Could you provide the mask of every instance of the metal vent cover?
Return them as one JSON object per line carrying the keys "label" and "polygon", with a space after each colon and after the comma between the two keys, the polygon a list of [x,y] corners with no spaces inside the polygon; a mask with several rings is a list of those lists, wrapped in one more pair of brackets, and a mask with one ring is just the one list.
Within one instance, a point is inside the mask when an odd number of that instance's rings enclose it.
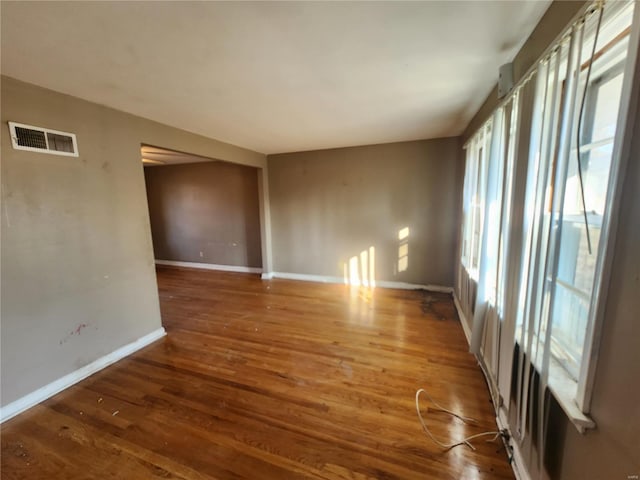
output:
{"label": "metal vent cover", "polygon": [[76,138],[75,134],[39,127],[12,122],[8,122],[13,146],[14,149],[68,156],[79,156],[78,151]]}

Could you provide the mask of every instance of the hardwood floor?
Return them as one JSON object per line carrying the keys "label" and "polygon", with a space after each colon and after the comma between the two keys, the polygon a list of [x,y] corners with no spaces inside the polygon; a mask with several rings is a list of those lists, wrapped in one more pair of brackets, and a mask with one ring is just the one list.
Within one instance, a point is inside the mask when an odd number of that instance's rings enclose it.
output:
{"label": "hardwood floor", "polygon": [[473,441],[476,451],[463,446],[445,452],[424,435],[415,412],[414,397],[416,389],[423,387],[442,405],[478,421],[477,425],[464,425],[460,420],[422,406],[426,421],[436,436],[446,441],[496,428],[489,394],[480,370],[469,351],[449,295],[418,291],[352,289],[348,287],[278,280],[264,281],[253,275],[159,267],[158,276],[162,316],[168,336],[141,351],[96,374],[2,425],[2,479],[87,479],[92,478],[261,479],[479,479],[514,478],[501,442]]}

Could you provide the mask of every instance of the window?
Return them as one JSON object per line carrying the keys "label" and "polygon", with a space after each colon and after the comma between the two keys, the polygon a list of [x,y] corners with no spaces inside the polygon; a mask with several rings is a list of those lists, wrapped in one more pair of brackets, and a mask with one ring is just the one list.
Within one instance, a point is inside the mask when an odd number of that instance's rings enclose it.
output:
{"label": "window", "polygon": [[597,22],[599,13],[595,12],[581,25],[575,26],[570,36],[539,66],[537,95],[531,139],[536,145],[530,157],[525,204],[523,263],[520,296],[522,307],[518,318],[520,343],[531,356],[535,365],[542,362],[541,352],[550,349],[552,359],[576,384],[589,366],[588,357],[583,353],[588,349],[597,305],[605,242],[615,179],[612,174],[617,170],[613,154],[633,9],[633,3],[607,4],[601,25]]}
{"label": "window", "polygon": [[477,280],[480,256],[487,177],[488,154],[491,135],[491,122],[489,121],[471,140],[466,149],[466,159],[463,207],[462,248],[461,261],[473,279]]}
{"label": "window", "polygon": [[[522,440],[528,432],[532,411],[542,420],[549,408],[545,398],[548,387],[579,432],[596,426],[588,414],[600,325],[603,321],[603,272],[612,250],[609,234],[613,207],[617,203],[622,139],[632,80],[625,75],[638,67],[626,64],[629,50],[635,58],[637,44],[630,51],[630,36],[636,2],[597,2],[589,7],[526,75],[478,132],[467,142],[461,244],[461,266],[458,284],[462,313],[473,318],[470,345],[486,368],[490,389],[506,400],[498,414],[516,419],[511,431]],[[542,443],[544,423],[539,421],[537,431]]]}
{"label": "window", "polygon": [[499,239],[497,271],[495,298],[495,303],[499,318],[504,319],[507,291],[507,276],[510,238],[509,231],[512,219],[512,203],[514,192],[515,162],[516,158],[515,150],[520,118],[520,92],[518,88],[513,94],[510,101],[504,107],[506,115],[504,131],[506,152],[505,166],[501,199],[502,205],[502,218],[499,227]]}
{"label": "window", "polygon": [[[556,355],[575,380],[578,379],[589,314],[604,214],[607,202],[607,194],[612,163],[613,144],[623,79],[623,63],[618,62],[590,81],[586,91],[584,115],[580,140],[580,172],[576,161],[570,163],[566,181],[562,220],[558,271],[555,281],[555,299],[551,319],[553,323],[553,345]],[[574,146],[569,155],[577,159],[578,150]],[[584,195],[585,209],[582,204],[582,191]]]}

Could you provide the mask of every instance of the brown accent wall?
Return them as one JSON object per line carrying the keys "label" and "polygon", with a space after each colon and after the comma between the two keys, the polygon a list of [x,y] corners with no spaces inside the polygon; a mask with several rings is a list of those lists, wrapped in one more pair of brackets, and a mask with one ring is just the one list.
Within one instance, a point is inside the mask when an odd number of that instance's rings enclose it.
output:
{"label": "brown accent wall", "polygon": [[[438,139],[275,155],[268,155],[271,208],[274,270],[280,272],[339,277],[344,277],[344,264],[372,246],[375,250],[375,280],[452,286],[457,224],[459,220],[459,193],[461,189],[461,158],[458,138]],[[403,243],[407,244],[407,268],[402,272],[401,249]],[[399,231],[406,227],[410,228],[406,243],[399,238]]]}
{"label": "brown accent wall", "polygon": [[222,162],[205,162],[179,165],[144,167],[155,259],[262,268],[258,193],[258,173],[256,168]]}

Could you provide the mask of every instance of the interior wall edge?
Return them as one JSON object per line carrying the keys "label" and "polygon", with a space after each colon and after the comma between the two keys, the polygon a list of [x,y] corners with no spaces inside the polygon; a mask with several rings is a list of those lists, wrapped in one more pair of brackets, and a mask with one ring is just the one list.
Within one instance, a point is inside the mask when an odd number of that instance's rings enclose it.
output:
{"label": "interior wall edge", "polygon": [[263,167],[259,168],[257,172],[258,180],[259,219],[260,223],[261,252],[262,262],[262,271],[267,272],[271,271],[273,266],[271,212],[269,186],[268,157]]}

